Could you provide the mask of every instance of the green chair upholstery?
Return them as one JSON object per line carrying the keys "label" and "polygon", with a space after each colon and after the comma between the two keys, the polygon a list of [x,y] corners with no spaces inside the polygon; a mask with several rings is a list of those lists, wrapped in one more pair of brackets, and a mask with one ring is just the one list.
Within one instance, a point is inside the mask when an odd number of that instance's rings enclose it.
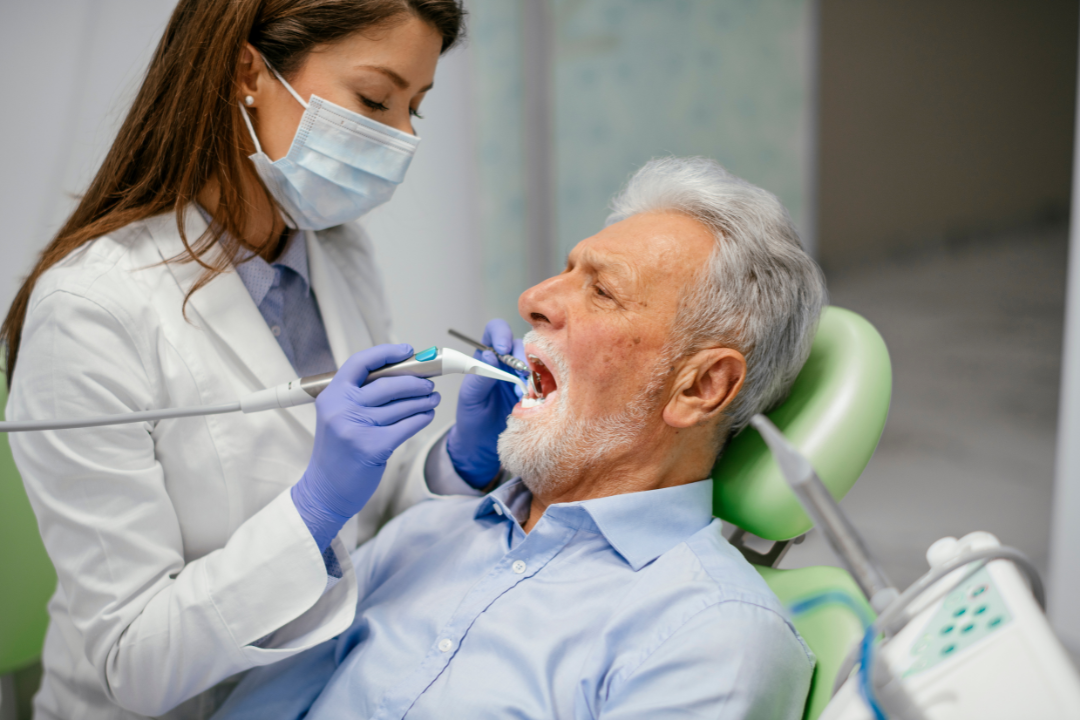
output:
{"label": "green chair upholstery", "polygon": [[[785,403],[767,415],[814,467],[824,484],[838,501],[852,487],[871,458],[885,425],[891,394],[891,363],[883,340],[870,323],[853,312],[830,306],[823,311],[809,358],[797,378]],[[715,481],[714,515],[760,537],[778,542],[802,535],[812,526],[757,431],[749,426],[731,441],[712,473]]]}
{"label": "green chair upholstery", "polygon": [[[768,415],[794,446],[810,460],[825,485],[838,501],[850,490],[871,458],[883,430],[891,396],[891,366],[884,342],[872,325],[853,312],[829,306],[823,311],[810,355],[785,402]],[[866,625],[874,619],[874,613],[851,576],[841,568],[825,566],[786,570],[757,566],[758,571],[789,610],[795,626],[818,659],[803,718],[815,720],[828,703],[836,674],[850,648],[861,639]],[[757,431],[749,427],[734,438],[715,467],[714,514],[751,534],[773,541],[785,541],[807,532],[812,526]]]}
{"label": "green chair upholstery", "polygon": [[[6,434],[0,434],[0,675],[11,673],[32,663],[40,656],[48,619],[46,604],[56,585],[55,572],[42,543],[36,521],[11,454]],[[7,403],[6,381],[0,373],[0,409]]]}
{"label": "green chair upholstery", "polygon": [[804,720],[816,720],[830,700],[835,679],[842,663],[851,648],[862,639],[866,626],[875,619],[875,615],[856,583],[847,571],[837,567],[821,566],[785,570],[758,566],[757,570],[791,613],[795,627],[816,656],[817,660],[804,713]]}

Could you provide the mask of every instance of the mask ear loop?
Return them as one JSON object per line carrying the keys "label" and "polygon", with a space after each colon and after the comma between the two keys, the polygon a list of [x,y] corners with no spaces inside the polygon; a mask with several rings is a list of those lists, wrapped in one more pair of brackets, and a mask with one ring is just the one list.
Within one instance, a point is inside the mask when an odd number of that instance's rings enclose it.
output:
{"label": "mask ear loop", "polygon": [[[300,104],[306,111],[309,105],[281,75],[276,70],[266,59],[260,52],[260,55],[265,65],[275,77]],[[257,153],[262,153],[261,145],[255,132],[246,108],[242,103],[238,103],[245,123],[253,140],[255,147]]]}
{"label": "mask ear loop", "polygon": [[265,65],[275,77],[301,105],[305,110],[308,109],[309,103],[302,98],[295,90],[260,53]]}

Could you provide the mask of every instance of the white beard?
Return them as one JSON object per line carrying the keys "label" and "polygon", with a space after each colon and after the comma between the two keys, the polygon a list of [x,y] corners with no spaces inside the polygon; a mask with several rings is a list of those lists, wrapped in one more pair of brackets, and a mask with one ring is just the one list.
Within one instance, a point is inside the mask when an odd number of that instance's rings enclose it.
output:
{"label": "white beard", "polygon": [[596,419],[578,417],[569,406],[571,385],[565,363],[551,345],[533,333],[525,336],[525,342],[538,346],[557,367],[557,374],[562,384],[554,398],[546,403],[541,415],[526,418],[508,417],[506,430],[499,436],[498,453],[503,467],[513,475],[522,477],[524,484],[535,494],[546,495],[581,476],[583,472],[602,465],[618,453],[632,447],[645,430],[647,420],[655,411],[666,380],[667,358],[661,358],[649,383],[620,412]]}

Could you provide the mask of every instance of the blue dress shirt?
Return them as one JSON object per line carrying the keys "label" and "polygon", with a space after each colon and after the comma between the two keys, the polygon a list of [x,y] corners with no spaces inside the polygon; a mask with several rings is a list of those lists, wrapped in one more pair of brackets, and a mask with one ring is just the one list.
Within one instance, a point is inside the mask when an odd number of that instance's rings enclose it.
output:
{"label": "blue dress shirt", "polygon": [[253,255],[237,264],[236,271],[297,374],[303,377],[337,370],[315,296],[310,286],[305,233],[293,231],[281,256],[274,263],[267,263],[260,255]]}
{"label": "blue dress shirt", "polygon": [[815,661],[763,580],[724,538],[711,514],[712,481],[551,506],[527,536],[519,524],[529,513],[530,493],[518,479],[481,498],[452,498],[423,502],[398,517],[352,555],[360,587],[357,615],[352,627],[336,639],[281,662],[250,672],[215,718],[406,718],[654,718],[659,717],[800,718]]}

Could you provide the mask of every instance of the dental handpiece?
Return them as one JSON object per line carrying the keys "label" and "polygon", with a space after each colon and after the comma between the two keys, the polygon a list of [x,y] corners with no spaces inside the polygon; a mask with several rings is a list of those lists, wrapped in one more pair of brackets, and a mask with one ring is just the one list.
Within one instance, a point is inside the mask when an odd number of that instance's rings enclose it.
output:
{"label": "dental handpiece", "polygon": [[[281,385],[254,392],[237,402],[220,405],[174,408],[126,413],[84,419],[58,420],[0,421],[0,432],[20,432],[105,426],[175,418],[222,414],[240,411],[248,413],[287,408],[314,402],[316,398],[330,383],[336,373],[331,372],[297,379]],[[518,376],[501,370],[450,348],[430,347],[403,361],[385,366],[370,372],[364,384],[379,378],[411,375],[425,378],[457,373],[478,375],[517,384],[526,391],[525,382]]]}

